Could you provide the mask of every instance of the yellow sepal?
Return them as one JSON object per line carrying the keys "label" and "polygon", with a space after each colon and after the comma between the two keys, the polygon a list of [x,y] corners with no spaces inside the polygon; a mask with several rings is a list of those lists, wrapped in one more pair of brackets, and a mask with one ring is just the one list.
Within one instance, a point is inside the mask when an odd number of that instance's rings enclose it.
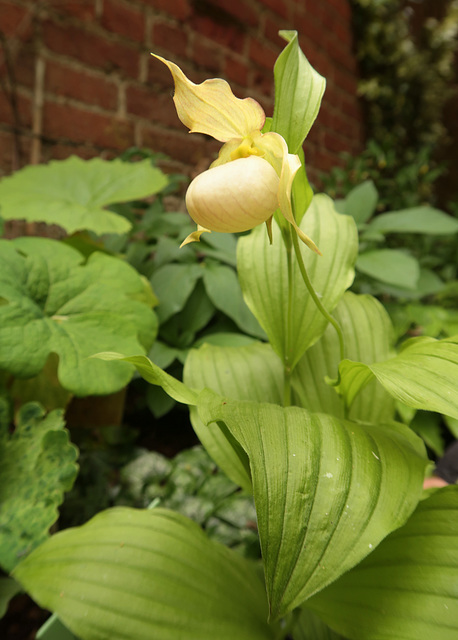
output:
{"label": "yellow sepal", "polygon": [[202,233],[206,232],[211,233],[211,230],[205,228],[199,225],[198,226],[197,230],[188,235],[186,239],[181,243],[180,248],[181,248],[186,245],[193,242],[199,242],[201,237]]}
{"label": "yellow sepal", "polygon": [[156,58],[164,63],[169,69],[173,77],[175,88],[174,100],[178,116],[182,123],[189,128],[191,133],[197,132],[209,135],[222,142],[235,138],[243,138],[255,130],[259,130],[263,127],[265,120],[265,114],[258,102],[251,98],[240,99],[235,97],[228,83],[221,79],[209,79],[200,84],[196,84],[189,80],[177,65],[157,55],[151,54]]}

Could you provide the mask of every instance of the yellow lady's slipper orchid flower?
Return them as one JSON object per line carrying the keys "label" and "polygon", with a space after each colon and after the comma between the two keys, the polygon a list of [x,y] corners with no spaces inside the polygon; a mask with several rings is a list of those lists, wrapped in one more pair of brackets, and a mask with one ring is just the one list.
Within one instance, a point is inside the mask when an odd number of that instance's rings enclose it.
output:
{"label": "yellow lady's slipper orchid flower", "polygon": [[197,224],[197,230],[188,236],[182,245],[199,240],[202,233],[214,231],[223,232],[244,232],[266,221],[269,235],[273,215],[278,208],[286,220],[291,223],[304,243],[316,252],[320,253],[313,241],[298,227],[293,214],[291,202],[291,190],[294,177],[301,165],[299,157],[289,153],[286,141],[279,134],[272,132],[261,134],[265,121],[265,114],[261,106],[252,98],[239,99],[235,97],[228,83],[222,79],[209,79],[197,85],[190,81],[177,65],[159,56],[152,54],[169,68],[175,84],[174,100],[179,119],[193,132],[207,134],[224,143],[217,159],[208,170],[197,176],[191,183],[186,195],[186,203],[190,216]]}

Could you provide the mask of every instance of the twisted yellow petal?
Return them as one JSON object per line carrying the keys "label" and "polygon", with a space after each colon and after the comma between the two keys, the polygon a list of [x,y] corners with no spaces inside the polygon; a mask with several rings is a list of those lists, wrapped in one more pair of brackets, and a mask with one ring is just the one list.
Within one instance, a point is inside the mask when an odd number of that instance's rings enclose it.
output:
{"label": "twisted yellow petal", "polygon": [[233,138],[243,138],[253,131],[262,129],[265,121],[265,115],[261,106],[252,98],[239,99],[235,97],[228,83],[221,79],[209,79],[198,85],[189,80],[177,65],[157,55],[151,54],[156,58],[164,63],[169,69],[173,77],[175,88],[174,100],[178,116],[182,123],[189,128],[191,133],[196,132],[207,134],[220,141],[225,142]]}

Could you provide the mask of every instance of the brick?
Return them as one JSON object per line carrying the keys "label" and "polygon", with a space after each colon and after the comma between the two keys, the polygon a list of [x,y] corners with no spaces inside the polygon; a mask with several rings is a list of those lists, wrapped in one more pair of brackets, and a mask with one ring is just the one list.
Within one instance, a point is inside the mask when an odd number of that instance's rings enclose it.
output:
{"label": "brick", "polygon": [[65,0],[65,3],[60,0],[48,0],[48,4],[53,8],[56,13],[74,17],[85,22],[90,22],[95,20],[96,14],[96,0]]}
{"label": "brick", "polygon": [[0,130],[0,176],[8,175],[27,164],[30,154],[30,150],[31,138],[24,136],[16,137],[11,130]]}
{"label": "brick", "polygon": [[287,23],[277,19],[275,20],[267,16],[266,15],[264,22],[263,31],[264,37],[274,45],[280,49],[283,49],[288,43],[278,34],[279,30],[283,29],[287,29],[291,26]]}
{"label": "brick", "polygon": [[237,52],[241,52],[245,41],[245,34],[241,27],[233,24],[218,22],[207,16],[194,16],[190,22],[191,28],[195,33],[197,38],[199,34],[216,42],[219,46],[229,48]]}
{"label": "brick", "polygon": [[16,81],[18,85],[27,87],[28,88],[33,88],[35,80],[35,52],[26,45],[20,48],[18,54],[14,59],[14,72]]}
{"label": "brick", "polygon": [[354,96],[357,94],[358,84],[358,79],[352,74],[345,70],[341,70],[338,68],[336,68],[334,78],[335,84],[346,93],[350,96]]}
{"label": "brick", "polygon": [[274,13],[279,16],[285,19],[291,18],[290,17],[287,3],[283,0],[262,0],[262,4],[270,9]]}
{"label": "brick", "polygon": [[52,51],[81,61],[89,66],[99,68],[108,73],[118,70],[131,77],[137,77],[139,70],[139,52],[126,45],[114,42],[96,33],[71,25],[59,25],[51,21],[45,21],[43,25],[43,40],[46,47]]}
{"label": "brick", "polygon": [[16,37],[23,38],[25,34],[25,31],[30,32],[29,26],[32,15],[31,8],[20,7],[10,2],[4,0],[0,5],[0,20],[1,30],[7,38]]}
{"label": "brick", "polygon": [[274,79],[272,70],[270,73],[264,70],[258,70],[253,73],[253,77],[251,85],[249,89],[249,96],[252,89],[256,92],[258,92],[263,95],[264,99],[267,95],[272,98],[274,93]]}
{"label": "brick", "polygon": [[221,48],[216,45],[217,44],[203,42],[202,39],[195,38],[193,44],[191,57],[193,62],[197,64],[198,66],[217,74],[220,75],[221,67],[220,60]]}
{"label": "brick", "polygon": [[156,11],[161,11],[181,21],[187,20],[193,14],[192,4],[190,0],[139,0],[151,7]]}
{"label": "brick", "polygon": [[162,152],[171,158],[182,162],[189,166],[205,163],[206,168],[215,159],[221,144],[215,141],[211,141],[200,134],[194,134],[190,135],[186,133],[170,131],[160,127],[152,125],[143,125],[140,129],[140,145],[145,146],[156,152]]}
{"label": "brick", "polygon": [[246,26],[257,27],[259,23],[259,11],[255,9],[244,0],[210,0],[210,3],[216,7],[218,11],[224,11],[229,16],[230,16],[240,23],[240,26]]}
{"label": "brick", "polygon": [[348,142],[341,136],[337,133],[333,132],[325,132],[324,136],[324,140],[325,148],[328,150],[339,154],[345,151],[348,151]]}
{"label": "brick", "polygon": [[45,82],[45,88],[46,92],[51,93],[57,96],[71,98],[90,105],[95,105],[107,110],[116,111],[118,104],[118,88],[113,81],[111,81],[101,74],[96,74],[74,69],[63,63],[52,60],[48,60],[46,65]]}
{"label": "brick", "polygon": [[118,0],[104,0],[103,9],[103,13],[101,17],[101,24],[109,31],[135,41],[143,43],[145,40],[145,27],[146,19],[144,13],[138,8],[127,4]]}
{"label": "brick", "polygon": [[69,145],[51,143],[47,141],[44,141],[42,147],[42,152],[43,162],[47,162],[52,159],[63,160],[73,155],[76,155],[81,158],[87,160],[91,159],[91,158],[100,156],[100,151],[95,148],[88,145],[68,144]]}
{"label": "brick", "polygon": [[261,43],[255,39],[250,40],[249,54],[249,58],[254,62],[260,66],[266,69],[272,70],[278,55],[278,50],[270,46],[265,45]]}
{"label": "brick", "polygon": [[224,65],[223,69],[225,77],[231,82],[234,82],[244,87],[248,85],[250,70],[247,64],[243,58],[237,59],[231,56],[226,56]]}
{"label": "brick", "polygon": [[164,22],[165,21],[157,21],[153,24],[151,37],[154,49],[156,50],[156,47],[166,50],[168,52],[183,58],[186,56],[188,41],[188,36],[182,27],[178,27]]}
{"label": "brick", "polygon": [[0,92],[0,123],[15,127],[18,125],[21,129],[24,128],[30,127],[32,123],[32,102],[30,96],[19,90],[16,93],[17,111],[15,115],[14,110],[14,106],[10,99],[10,95],[6,95],[4,91]]}
{"label": "brick", "polygon": [[170,127],[185,130],[176,113],[176,109],[170,92],[158,92],[146,87],[133,85],[127,88],[126,93],[127,112],[149,120],[150,122],[164,125]]}
{"label": "brick", "polygon": [[55,103],[48,100],[45,104],[44,111],[44,117],[43,134],[46,138],[70,140],[77,143],[87,143],[102,147],[121,149],[132,146],[134,140],[132,124],[114,117],[110,117],[68,105]]}

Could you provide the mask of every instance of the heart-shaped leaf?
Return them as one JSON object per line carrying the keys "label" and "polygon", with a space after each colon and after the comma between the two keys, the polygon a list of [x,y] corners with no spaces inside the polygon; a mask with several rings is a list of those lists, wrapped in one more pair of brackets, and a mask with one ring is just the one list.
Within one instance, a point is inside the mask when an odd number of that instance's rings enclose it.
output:
{"label": "heart-shaped leaf", "polygon": [[419,503],[416,510],[403,527],[392,533],[359,565],[307,602],[307,606],[319,613],[330,625],[351,640],[416,640],[427,638],[431,640],[455,640],[458,635],[458,488],[454,486],[439,490],[426,500]]}
{"label": "heart-shaped leaf", "polygon": [[208,390],[199,397],[199,411],[203,422],[222,421],[244,448],[249,457],[270,608],[271,619],[277,620],[362,560],[389,533],[404,523],[415,507],[421,494],[426,459],[423,442],[404,425],[375,426],[345,421],[323,414],[313,414],[301,408],[223,400]]}
{"label": "heart-shaped leaf", "polygon": [[[293,256],[291,270],[291,282],[288,284],[288,267],[287,252],[277,225],[273,223],[273,245],[269,244],[268,236],[262,227],[255,228],[252,233],[239,239],[237,257],[237,263],[240,281],[246,302],[267,334],[274,351],[293,368],[305,352],[324,332],[327,321],[318,310],[306,288]],[[338,214],[335,210],[332,201],[324,195],[316,195],[299,225],[318,245],[323,254],[319,256],[303,246],[301,250],[310,279],[324,306],[328,311],[332,311],[348,286],[352,283],[354,275],[353,267],[357,254],[357,231],[353,218]],[[291,311],[291,318],[287,319],[289,307]]]}
{"label": "heart-shaped leaf", "polygon": [[257,574],[256,567],[222,545],[209,540],[195,523],[181,515],[164,509],[142,510],[117,508],[100,513],[83,526],[58,533],[42,545],[16,568],[14,576],[41,606],[55,612],[66,626],[82,640],[93,640],[97,638],[149,640],[156,638],[175,640],[180,637],[190,640],[234,640],[272,640],[279,631],[266,623],[267,606],[264,586]]}
{"label": "heart-shaped leaf", "polygon": [[62,161],[52,161],[46,165],[30,165],[0,181],[0,215],[4,220],[21,219],[58,225],[70,233],[80,230],[90,230],[97,234],[112,233],[125,233],[132,227],[126,218],[104,209],[107,205],[146,197],[158,192],[167,185],[168,179],[160,170],[152,166],[150,160],[133,163],[127,163],[120,160],[107,161],[97,158],[87,161],[74,156]]}
{"label": "heart-shaped leaf", "polygon": [[36,376],[43,369],[51,352],[59,356],[58,377],[61,386],[77,395],[108,394],[120,390],[131,379],[132,367],[124,362],[108,364],[87,357],[102,350],[119,350],[129,353],[143,353],[152,345],[157,329],[157,319],[151,308],[155,299],[148,284],[125,262],[98,252],[93,253],[85,265],[81,254],[70,247],[50,239],[29,237],[12,241],[0,240],[0,298],[4,300],[0,307],[0,368],[16,376],[24,378]]}

